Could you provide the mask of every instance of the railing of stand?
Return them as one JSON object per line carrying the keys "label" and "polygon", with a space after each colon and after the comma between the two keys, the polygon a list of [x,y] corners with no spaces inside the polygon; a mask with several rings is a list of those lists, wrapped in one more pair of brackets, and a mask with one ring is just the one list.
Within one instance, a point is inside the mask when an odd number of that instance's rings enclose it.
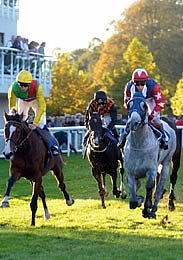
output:
{"label": "railing of stand", "polygon": [[7,93],[7,89],[13,80],[15,80],[17,74],[21,69],[25,69],[30,71],[32,73],[33,77],[34,78],[38,79],[40,82],[44,87],[45,96],[48,96],[51,84],[51,74],[53,63],[54,62],[52,57],[51,56],[47,56],[37,53],[21,51],[16,49],[4,47],[0,47],[0,68],[1,88],[0,92],[3,93]]}
{"label": "railing of stand", "polygon": [[[69,157],[71,152],[70,148],[70,144],[72,144],[75,148],[77,152],[81,152],[82,150],[81,144],[86,130],[87,129],[83,126],[75,126],[71,127],[53,127],[48,129],[53,133],[60,131],[63,131],[67,133],[68,140],[67,145],[62,147],[62,152],[67,154],[68,158]],[[4,140],[3,136],[4,134],[4,130],[2,129],[0,129],[0,158],[4,158],[3,154],[2,154],[4,147]],[[120,135],[121,135],[122,132],[125,126],[123,125],[116,125],[116,127]],[[182,141],[183,139],[183,126],[177,126],[177,128],[182,129]],[[182,143],[182,148],[183,146],[183,141]]]}

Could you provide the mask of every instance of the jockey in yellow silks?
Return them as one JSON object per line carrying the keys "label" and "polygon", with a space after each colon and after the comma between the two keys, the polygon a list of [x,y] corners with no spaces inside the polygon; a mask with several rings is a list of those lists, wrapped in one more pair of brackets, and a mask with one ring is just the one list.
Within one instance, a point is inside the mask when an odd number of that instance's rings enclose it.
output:
{"label": "jockey in yellow silks", "polygon": [[49,141],[48,148],[53,155],[57,155],[58,153],[58,149],[56,144],[53,139],[53,138],[48,129],[46,126],[46,105],[44,97],[43,89],[40,83],[36,80],[32,80],[32,75],[29,71],[25,70],[22,70],[17,74],[16,81],[12,83],[8,91],[8,93],[9,111],[16,107],[16,109],[19,114],[23,113],[23,120],[26,120],[28,117],[28,112],[31,107],[35,114],[35,116],[32,124],[29,124],[29,127],[33,130],[37,128],[38,127],[42,129],[46,129],[49,134]]}

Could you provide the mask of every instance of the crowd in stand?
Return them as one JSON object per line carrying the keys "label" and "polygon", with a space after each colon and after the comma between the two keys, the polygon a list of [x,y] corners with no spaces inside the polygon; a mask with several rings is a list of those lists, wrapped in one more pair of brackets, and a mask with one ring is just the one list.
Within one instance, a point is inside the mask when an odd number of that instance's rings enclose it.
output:
{"label": "crowd in stand", "polygon": [[[48,117],[49,123],[49,127],[56,127],[79,126],[84,126],[85,124],[85,115],[81,113],[76,113],[75,115],[71,115],[67,114],[62,116],[50,116]],[[124,125],[126,124],[126,120],[122,118],[122,116],[123,115],[119,114],[118,115],[117,125]]]}
{"label": "crowd in stand", "polygon": [[41,54],[44,55],[45,53],[44,49],[46,45],[45,41],[40,44],[38,42],[34,41],[30,41],[27,38],[19,36],[20,35],[16,36],[12,35],[11,39],[10,39],[4,47],[12,48],[26,52],[33,53]]}
{"label": "crowd in stand", "polygon": [[[12,50],[6,50],[5,53],[4,60],[5,70],[5,74],[8,74],[10,71],[11,65],[13,61],[13,65],[14,70],[16,70],[18,64],[19,70],[24,68],[30,70],[32,74],[33,72],[34,74],[34,69],[36,68],[36,75],[40,74],[39,73],[39,68],[41,68],[43,61],[42,57],[44,57],[45,53],[45,49],[46,43],[44,42],[43,41],[40,45],[38,42],[34,41],[30,41],[26,38],[20,36],[16,36],[12,35],[11,39],[9,40],[5,46],[0,46],[3,47],[12,48],[17,50],[18,51]],[[20,51],[22,55],[16,55],[20,53]],[[12,52],[13,54],[13,60],[12,59]],[[37,63],[36,67],[35,66],[35,62]],[[22,59],[23,57],[24,55],[24,60]]]}

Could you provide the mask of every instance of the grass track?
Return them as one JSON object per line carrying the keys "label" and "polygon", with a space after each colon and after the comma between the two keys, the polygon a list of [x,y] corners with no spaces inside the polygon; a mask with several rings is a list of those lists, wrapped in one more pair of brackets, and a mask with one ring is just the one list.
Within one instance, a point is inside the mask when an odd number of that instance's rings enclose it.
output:
{"label": "grass track", "polygon": [[[36,217],[36,227],[30,227],[31,213],[29,206],[31,194],[31,186],[26,180],[22,179],[15,185],[12,191],[10,203],[11,207],[6,209],[0,209],[0,258],[5,259],[53,259],[141,259],[183,259],[183,163],[180,169],[175,193],[177,198],[175,212],[169,212],[166,207],[167,201],[166,197],[161,201],[156,220],[148,220],[141,217],[141,209],[130,210],[128,206],[128,200],[115,199],[110,193],[108,198],[106,198],[106,209],[102,209],[100,200],[98,196],[96,183],[94,179],[91,175],[87,160],[82,160],[80,155],[72,155],[69,159],[65,156],[65,170],[64,168],[65,182],[69,193],[75,200],[75,204],[70,207],[66,206],[60,193],[56,186],[56,182],[50,173],[44,177],[44,186],[47,197],[47,202],[51,217],[48,221],[44,222],[43,217],[43,209],[40,199],[38,203],[38,209]],[[9,162],[0,159],[0,195],[1,199],[5,190],[5,186],[8,176],[8,168]],[[111,186],[109,178],[108,181],[108,188],[111,192]],[[168,214],[168,220],[163,220]]]}

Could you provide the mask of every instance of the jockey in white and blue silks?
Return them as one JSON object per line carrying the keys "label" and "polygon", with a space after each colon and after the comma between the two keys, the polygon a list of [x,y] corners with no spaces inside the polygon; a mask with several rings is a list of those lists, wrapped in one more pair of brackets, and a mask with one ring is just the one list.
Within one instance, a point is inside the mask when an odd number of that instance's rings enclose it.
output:
{"label": "jockey in white and blue silks", "polygon": [[[150,121],[162,134],[160,143],[161,143],[162,148],[166,149],[168,148],[167,143],[166,136],[163,129],[163,125],[160,119],[160,111],[166,106],[166,102],[164,97],[157,82],[152,79],[150,79],[146,70],[141,68],[137,68],[133,73],[132,76],[132,80],[131,80],[126,84],[124,92],[124,106],[126,110],[127,108],[127,104],[130,99],[133,98],[134,93],[140,91],[146,99],[148,105],[149,117]],[[126,136],[127,136],[129,132],[128,125],[128,121],[120,144],[120,148],[124,148],[123,147],[126,141]]]}

